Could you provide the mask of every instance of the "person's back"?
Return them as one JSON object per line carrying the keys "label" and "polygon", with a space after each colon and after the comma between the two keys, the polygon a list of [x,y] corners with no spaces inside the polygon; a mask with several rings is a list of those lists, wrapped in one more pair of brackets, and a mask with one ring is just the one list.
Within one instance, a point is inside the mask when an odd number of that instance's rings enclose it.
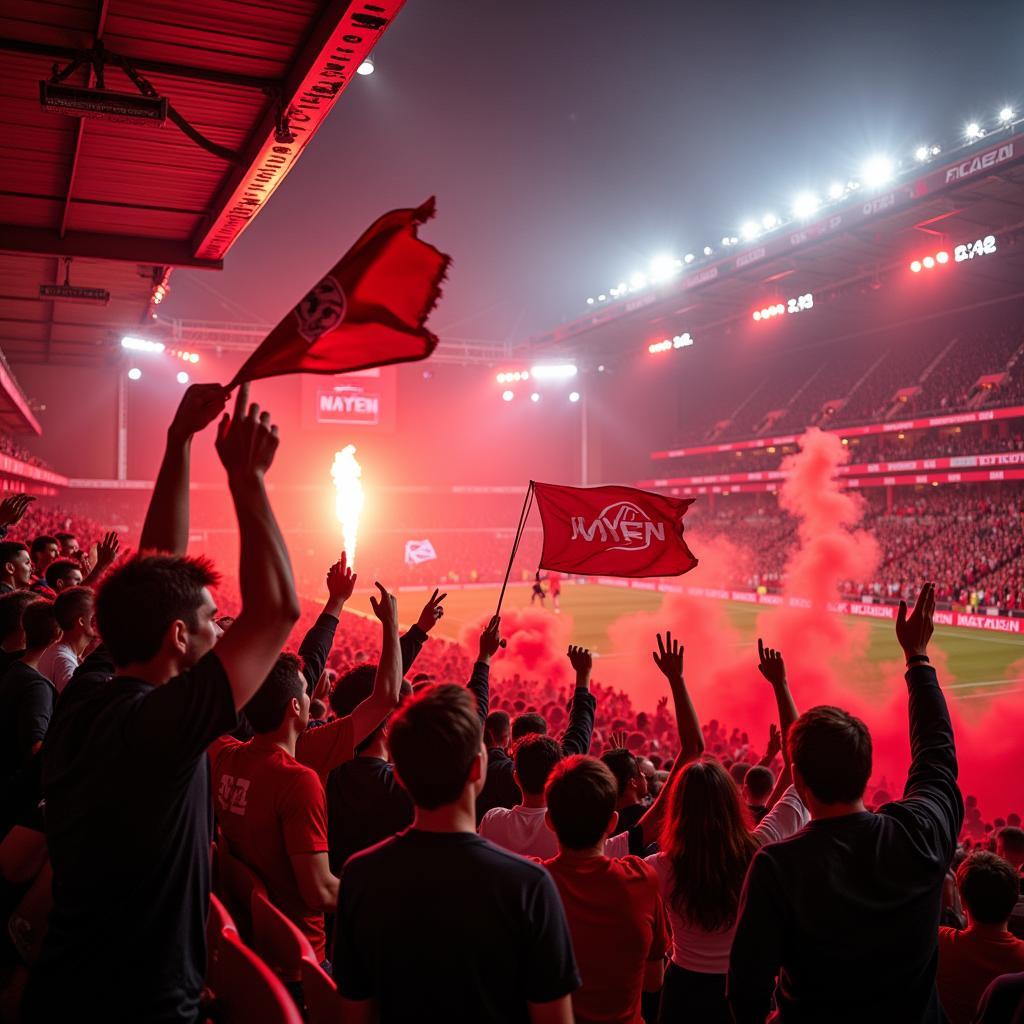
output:
{"label": "person's back", "polygon": [[989,851],[977,851],[964,860],[957,871],[957,880],[969,923],[964,931],[943,927],[939,929],[939,957],[937,984],[941,1002],[952,1024],[971,1024],[980,999],[989,984],[1001,975],[1024,970],[1024,942],[1014,937],[1005,926],[1018,897],[1018,876],[1012,865]]}
{"label": "person's back", "polygon": [[934,588],[927,584],[909,621],[902,606],[896,632],[907,656],[912,762],[904,797],[872,814],[864,809],[863,793],[871,773],[871,738],[862,722],[836,708],[815,708],[803,715],[791,731],[788,740],[795,784],[813,819],[800,833],[757,852],[747,875],[730,963],[729,1000],[738,1024],[766,1019],[774,989],[780,1021],[942,1020],[934,981],[942,887],[963,817],[952,731],[944,698],[924,651],[932,630]]}
{"label": "person's back", "polygon": [[660,989],[663,973],[663,959],[669,944],[667,919],[655,872],[637,856],[611,858],[605,854],[605,841],[618,826],[615,808],[618,798],[618,783],[607,767],[595,758],[575,756],[559,764],[547,785],[548,816],[560,846],[557,856],[544,862],[559,890],[571,932],[582,985],[572,996],[576,1024],[639,1024],[642,992]]}
{"label": "person's back", "polygon": [[333,958],[334,974],[349,1022],[430,1020],[479,1024],[543,1019],[568,1024],[571,1014],[568,994],[579,984],[568,931],[556,889],[545,868],[498,848],[475,834],[475,797],[482,787],[486,763],[481,721],[469,691],[457,686],[432,687],[402,706],[390,725],[390,746],[396,773],[417,807],[414,827],[350,858],[341,876]]}

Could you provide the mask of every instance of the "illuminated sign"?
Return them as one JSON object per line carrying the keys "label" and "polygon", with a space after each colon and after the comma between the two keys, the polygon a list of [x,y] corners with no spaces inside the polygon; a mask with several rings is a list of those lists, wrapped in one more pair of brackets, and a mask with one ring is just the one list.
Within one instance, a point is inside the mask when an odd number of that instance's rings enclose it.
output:
{"label": "illuminated sign", "polygon": [[806,293],[794,298],[790,298],[784,302],[776,303],[753,311],[752,318],[756,321],[768,320],[777,316],[797,313],[814,308],[813,293]]}
{"label": "illuminated sign", "polygon": [[[995,235],[988,235],[972,242],[960,244],[953,247],[953,258],[956,263],[962,263],[983,255],[992,254],[997,251],[997,241]],[[946,250],[941,250],[931,255],[927,255],[920,259],[916,259],[910,263],[910,272],[919,273],[923,270],[930,270],[948,264],[950,260],[950,253]]]}
{"label": "illuminated sign", "polygon": [[678,349],[688,347],[693,345],[693,339],[689,333],[684,333],[658,342],[649,344],[648,349],[649,353],[654,354],[674,349]]}

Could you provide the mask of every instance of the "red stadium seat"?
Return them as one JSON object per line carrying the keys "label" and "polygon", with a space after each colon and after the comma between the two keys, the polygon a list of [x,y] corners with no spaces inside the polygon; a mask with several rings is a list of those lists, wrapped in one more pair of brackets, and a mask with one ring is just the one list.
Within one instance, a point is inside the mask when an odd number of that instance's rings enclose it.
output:
{"label": "red stadium seat", "polygon": [[309,1024],[336,1024],[343,1019],[342,1002],[335,983],[318,964],[304,960],[302,964],[302,984]]}
{"label": "red stadium seat", "polygon": [[258,892],[266,896],[266,887],[260,878],[245,864],[230,853],[225,844],[218,845],[217,856],[217,877],[216,890],[234,919],[238,933],[247,941],[252,941],[252,932],[251,905],[253,893]]}
{"label": "red stadium seat", "polygon": [[207,967],[207,983],[212,990],[220,983],[223,958],[223,948],[228,934],[237,935],[237,929],[231,916],[224,904],[215,895],[211,893],[207,927],[208,962]]}
{"label": "red stadium seat", "polygon": [[270,902],[265,893],[254,891],[251,900],[251,914],[253,930],[253,948],[283,980],[296,983],[301,980],[301,965],[303,961],[318,964],[313,948],[307,938],[295,924]]}
{"label": "red stadium seat", "polygon": [[280,980],[260,958],[243,944],[235,932],[226,931],[216,978],[210,985],[216,1001],[218,1020],[225,1024],[303,1024],[302,1017],[296,1005]]}

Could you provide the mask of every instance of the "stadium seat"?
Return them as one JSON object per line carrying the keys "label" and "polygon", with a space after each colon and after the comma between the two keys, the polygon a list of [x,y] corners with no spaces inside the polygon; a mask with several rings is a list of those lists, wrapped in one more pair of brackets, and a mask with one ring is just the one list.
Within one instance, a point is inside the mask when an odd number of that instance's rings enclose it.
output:
{"label": "stadium seat", "polygon": [[237,928],[228,910],[215,894],[211,894],[206,933],[207,937],[207,984],[211,989],[215,989],[220,980],[223,949],[227,933],[237,935]]}
{"label": "stadium seat", "polygon": [[238,933],[246,941],[252,941],[252,928],[251,907],[253,893],[258,892],[266,895],[265,885],[249,867],[230,853],[225,844],[220,843],[217,852],[217,875],[216,890],[234,919]]}
{"label": "stadium seat", "polygon": [[306,960],[302,961],[302,984],[309,1024],[336,1024],[343,1019],[341,998],[334,982],[318,964]]}
{"label": "stadium seat", "polygon": [[313,948],[301,930],[276,907],[272,904],[264,892],[254,891],[251,900],[251,913],[253,932],[253,948],[281,978],[289,982],[300,982],[302,975],[301,962],[318,963]]}
{"label": "stadium seat", "polygon": [[215,979],[208,979],[216,1002],[217,1018],[223,1024],[303,1024],[300,1012],[283,984],[264,962],[251,950],[246,947],[235,931],[225,931],[220,960]]}

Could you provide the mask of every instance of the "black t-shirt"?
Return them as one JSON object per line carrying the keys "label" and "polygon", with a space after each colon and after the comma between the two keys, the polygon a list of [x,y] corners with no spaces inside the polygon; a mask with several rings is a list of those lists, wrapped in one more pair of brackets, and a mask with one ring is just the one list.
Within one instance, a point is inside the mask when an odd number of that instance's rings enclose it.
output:
{"label": "black t-shirt", "polygon": [[20,661],[13,661],[0,679],[0,779],[8,779],[28,762],[34,745],[45,737],[53,711],[56,692],[52,683],[34,668]]}
{"label": "black t-shirt", "polygon": [[211,813],[207,745],[238,723],[228,678],[216,654],[211,652],[185,673],[158,687],[129,677],[76,676],[62,694],[44,748],[43,786],[46,799],[46,834],[53,871],[53,908],[40,959],[32,972],[23,1010],[25,1021],[43,1022],[97,1015],[110,1022],[194,1022],[206,959],[205,926],[210,888]]}
{"label": "black t-shirt", "polygon": [[474,833],[431,833],[411,829],[349,859],[341,878],[334,952],[334,977],[343,996],[355,1000],[376,999],[382,1023],[432,1020],[481,1024],[528,1021],[527,1002],[548,1003],[573,992],[580,984],[564,913],[556,887],[545,868],[491,844]]}
{"label": "black t-shirt", "polygon": [[337,875],[349,857],[408,827],[413,822],[414,810],[412,802],[395,778],[392,765],[380,758],[359,756],[332,769],[327,779],[326,794],[330,870]]}

